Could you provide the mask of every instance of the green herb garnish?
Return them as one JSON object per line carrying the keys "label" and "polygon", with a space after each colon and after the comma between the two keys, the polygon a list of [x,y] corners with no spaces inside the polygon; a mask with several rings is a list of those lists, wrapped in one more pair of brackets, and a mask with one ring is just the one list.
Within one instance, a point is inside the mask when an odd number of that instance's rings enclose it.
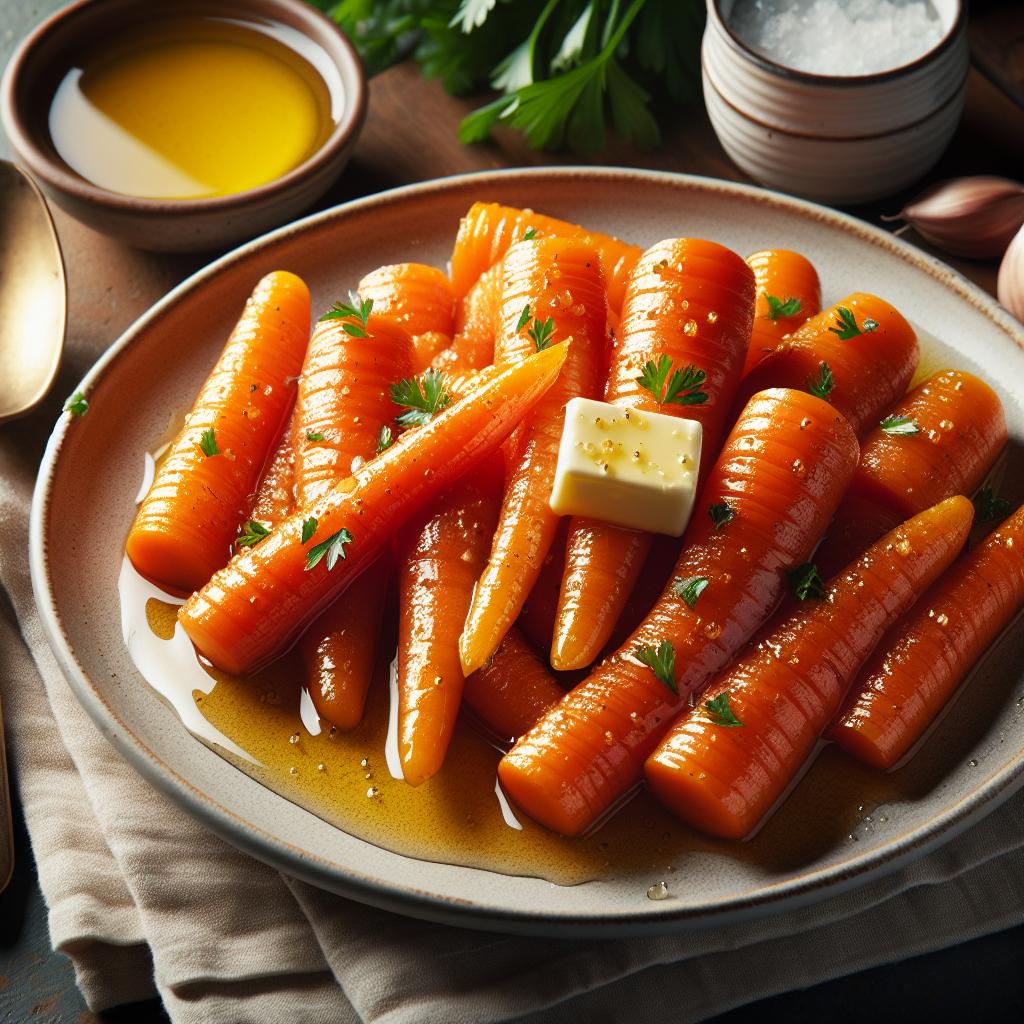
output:
{"label": "green herb garnish", "polygon": [[832,372],[827,362],[823,361],[820,365],[818,376],[809,378],[807,382],[808,389],[810,393],[822,399],[828,399],[834,388],[834,380]]}
{"label": "green herb garnish", "polygon": [[88,411],[89,403],[85,398],[81,391],[76,391],[73,395],[68,398],[65,403],[63,409],[76,418],[82,416]]}
{"label": "green herb garnish", "polygon": [[729,695],[727,691],[723,691],[719,696],[707,700],[704,704],[704,708],[715,725],[723,727],[741,727],[745,724],[738,719],[731,708]]}
{"label": "green herb garnish", "polygon": [[324,436],[322,433],[313,431],[315,432],[308,432],[306,436],[308,441],[313,442],[320,442],[324,440]]}
{"label": "green herb garnish", "polygon": [[532,227],[528,227],[524,233],[523,240],[530,240],[534,239],[537,235],[536,229]]}
{"label": "green herb garnish", "polygon": [[661,682],[674,694],[678,695],[678,690],[675,679],[675,653],[673,645],[668,640],[663,640],[656,650],[649,646],[638,646],[633,653],[643,663],[651,668],[657,679]]}
{"label": "green herb garnish", "polygon": [[250,520],[244,524],[244,526],[235,541],[235,547],[238,548],[255,546],[270,533],[270,526],[259,521],[255,520]]}
{"label": "green herb garnish", "polygon": [[642,387],[649,391],[659,405],[669,404],[690,405],[702,404],[707,401],[708,395],[700,389],[706,378],[705,372],[691,365],[687,366],[684,370],[672,369],[672,362],[669,356],[661,353],[656,362],[652,361],[645,363],[641,376],[635,379]]}
{"label": "green herb garnish", "polygon": [[879,327],[878,321],[868,318],[864,319],[860,327],[857,323],[854,314],[848,307],[838,306],[836,313],[836,326],[827,329],[832,333],[836,334],[840,340],[848,340],[856,336],[872,332]]}
{"label": "green herb garnish", "polygon": [[826,589],[817,567],[813,562],[808,562],[788,572],[787,575],[797,597],[800,601],[811,600],[823,600],[826,596]]}
{"label": "green herb garnish", "polygon": [[709,580],[704,577],[692,577],[684,579],[679,577],[675,577],[671,586],[671,590],[674,595],[684,601],[691,609],[695,608],[698,599],[709,584]]}
{"label": "green herb garnish", "polygon": [[549,317],[544,321],[535,318],[527,333],[533,341],[537,352],[542,351],[550,346],[553,338],[554,326],[553,318]]}
{"label": "green herb garnish", "polygon": [[989,522],[1003,520],[1010,512],[1012,507],[1009,501],[999,495],[991,487],[982,487],[974,498],[974,504],[979,522]]}
{"label": "green herb garnish", "polygon": [[764,315],[768,319],[774,321],[780,318],[787,318],[802,312],[802,306],[798,298],[792,297],[784,300],[772,295],[766,294],[765,298],[770,310]]}
{"label": "green herb garnish", "polygon": [[392,385],[390,390],[393,403],[408,410],[396,417],[396,422],[403,426],[425,425],[430,422],[433,416],[445,408],[451,400],[445,389],[445,380],[441,370],[431,369],[426,371],[421,379],[409,378]]}
{"label": "green herb garnish", "polygon": [[208,428],[202,432],[200,440],[200,447],[206,457],[212,457],[219,454],[219,450],[214,429]]}
{"label": "green herb garnish", "polygon": [[327,571],[332,571],[338,560],[346,558],[345,545],[351,543],[353,539],[351,534],[346,528],[342,528],[334,534],[308,551],[306,570],[312,570],[326,555],[326,565]]}
{"label": "green herb garnish", "polygon": [[517,333],[523,329],[529,322],[531,317],[531,308],[529,304],[526,304],[521,313],[516,328]]}
{"label": "green herb garnish", "polygon": [[364,338],[368,336],[366,329],[368,319],[373,307],[373,299],[360,300],[358,296],[351,294],[349,303],[335,302],[331,309],[320,317],[320,321],[343,320],[348,321],[342,324],[342,329],[352,337]]}
{"label": "green herb garnish", "polygon": [[384,425],[379,429],[376,453],[380,454],[388,449],[393,443],[393,433],[390,426]]}
{"label": "green herb garnish", "polygon": [[721,529],[735,518],[735,513],[729,504],[723,502],[709,506],[708,513],[716,530]]}
{"label": "green herb garnish", "polygon": [[880,429],[885,433],[891,436],[907,436],[919,434],[920,429],[916,422],[908,416],[895,415],[891,415],[880,421],[879,425]]}
{"label": "green herb garnish", "polygon": [[303,521],[302,527],[301,540],[302,544],[306,544],[314,535],[318,526],[318,521],[316,517],[311,517]]}

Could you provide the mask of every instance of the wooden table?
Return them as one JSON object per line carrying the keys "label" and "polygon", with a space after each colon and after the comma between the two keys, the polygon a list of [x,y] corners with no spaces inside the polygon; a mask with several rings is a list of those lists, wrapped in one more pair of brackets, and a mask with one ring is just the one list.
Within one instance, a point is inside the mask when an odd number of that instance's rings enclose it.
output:
{"label": "wooden table", "polygon": [[[829,1017],[836,1021],[852,1020],[885,1007],[885,1019],[919,1020],[930,1006],[932,1019],[949,1020],[955,1015],[974,1020],[1024,1019],[1024,979],[1019,967],[1024,953],[1024,927],[894,966],[878,969],[743,1008],[720,1019],[735,1024]],[[456,141],[456,124],[472,104],[447,96],[436,83],[424,83],[414,67],[393,68],[372,82],[369,119],[351,164],[320,205],[325,206],[414,181],[483,169],[582,162],[576,156],[532,152],[515,136],[505,133],[490,145],[465,148]],[[69,290],[69,332],[66,358],[56,390],[66,395],[88,367],[97,348],[109,344],[159,297],[212,256],[173,256],[142,253],[100,236],[57,211],[55,217],[67,267]],[[50,952],[42,901],[23,828],[18,825],[16,878],[0,900],[0,1024],[96,1021],[85,1009],[66,959]],[[965,118],[950,149],[928,180],[970,173],[994,173],[1020,177],[1024,170],[1024,113],[978,74],[971,74]],[[746,180],[723,153],[699,104],[670,116],[662,149],[644,153],[616,144],[599,162]],[[60,0],[24,4],[16,0],[0,0],[0,64],[4,64],[17,40],[41,17],[62,5]],[[138,1024],[166,1019],[158,1005],[148,1003],[105,1014],[100,1019]],[[996,264],[952,261],[968,277],[994,293]],[[850,211],[878,224],[881,215],[899,211],[905,195]],[[25,427],[26,446],[39,452],[45,438]],[[9,156],[6,140],[0,137],[0,155]]]}

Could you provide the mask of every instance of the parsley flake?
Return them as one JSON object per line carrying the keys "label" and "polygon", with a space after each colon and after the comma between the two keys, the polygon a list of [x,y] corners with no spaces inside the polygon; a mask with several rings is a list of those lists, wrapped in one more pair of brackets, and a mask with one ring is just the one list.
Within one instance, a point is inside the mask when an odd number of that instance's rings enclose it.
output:
{"label": "parsley flake", "polygon": [[672,362],[669,356],[661,354],[656,362],[648,361],[644,366],[641,376],[634,379],[645,389],[648,390],[658,404],[696,405],[706,403],[708,395],[700,389],[706,378],[705,372],[689,364],[684,370],[672,369]]}
{"label": "parsley flake", "polygon": [[766,293],[765,298],[770,310],[764,315],[768,319],[774,321],[780,318],[786,318],[794,316],[803,311],[799,298],[791,297],[785,300]]}
{"label": "parsley flake", "polygon": [[848,340],[859,335],[870,333],[879,327],[879,323],[873,319],[865,318],[859,327],[854,314],[848,307],[838,306],[836,312],[836,326],[828,328],[830,332],[835,334],[841,340]]}
{"label": "parsley flake", "polygon": [[735,727],[741,727],[745,724],[738,719],[731,708],[729,695],[727,691],[723,691],[719,696],[705,700],[704,707],[714,725],[728,728]]}
{"label": "parsley flake", "polygon": [[351,294],[349,303],[335,302],[331,308],[320,317],[320,321],[343,320],[342,329],[352,337],[363,338],[369,337],[366,329],[369,316],[373,307],[373,299],[360,300],[358,296]]}
{"label": "parsley flake", "polygon": [[376,454],[380,454],[388,449],[393,443],[394,439],[391,427],[387,425],[383,425],[378,434],[378,438],[376,450]]}
{"label": "parsley flake", "polygon": [[684,579],[679,577],[675,577],[671,587],[671,592],[687,604],[691,609],[695,608],[698,599],[709,584],[709,580],[704,577],[692,577]]}
{"label": "parsley flake", "polygon": [[301,542],[304,544],[308,542],[315,533],[318,526],[318,521],[316,517],[311,517],[303,521],[302,527]]}
{"label": "parsley flake", "polygon": [[326,567],[328,572],[332,570],[339,559],[346,559],[345,545],[354,541],[351,534],[345,527],[341,529],[308,551],[306,570],[312,570],[326,555]]}
{"label": "parsley flake", "polygon": [[256,520],[250,520],[244,524],[235,542],[236,549],[244,547],[251,547],[257,544],[269,534],[270,530],[269,524],[265,524]]}
{"label": "parsley flake", "polygon": [[524,233],[523,240],[530,240],[534,239],[537,235],[536,229],[533,227],[528,227]]}
{"label": "parsley flake", "polygon": [[991,487],[982,487],[974,498],[974,504],[979,522],[990,522],[1004,519],[1011,512],[1011,505],[1009,501],[999,495]]}
{"label": "parsley flake", "polygon": [[787,575],[798,599],[802,601],[809,600],[823,600],[826,596],[826,589],[817,567],[813,562],[808,562],[789,571]]}
{"label": "parsley flake", "polygon": [[428,424],[433,416],[442,410],[450,403],[451,399],[445,388],[445,379],[440,370],[431,369],[426,371],[421,379],[409,378],[392,385],[390,390],[392,401],[407,410],[395,419],[400,426],[415,426]]}
{"label": "parsley flake", "polygon": [[89,402],[85,398],[81,391],[76,391],[73,395],[68,398],[63,408],[75,418],[85,415],[89,407]]}
{"label": "parsley flake", "polygon": [[902,416],[893,414],[880,421],[879,426],[884,433],[891,436],[909,436],[918,434],[920,429],[916,422],[908,416]]}
{"label": "parsley flake", "polygon": [[822,399],[828,399],[834,388],[834,380],[833,375],[828,363],[823,361],[820,365],[819,371],[817,376],[808,378],[807,385],[810,393]]}
{"label": "parsley flake", "polygon": [[716,530],[721,529],[735,518],[735,514],[732,508],[729,504],[724,502],[710,505],[708,509],[708,513]]}
{"label": "parsley flake", "polygon": [[533,341],[537,352],[543,351],[551,345],[553,339],[554,327],[554,322],[552,317],[548,317],[543,323],[539,318],[534,319],[532,326],[528,329],[528,334]]}
{"label": "parsley flake", "polygon": [[313,442],[320,442],[324,440],[324,435],[320,432],[312,431],[308,432],[306,436],[308,441]]}
{"label": "parsley flake", "polygon": [[531,308],[529,304],[526,304],[523,309],[518,320],[516,330],[517,333],[525,327],[531,318]]}
{"label": "parsley flake", "polygon": [[678,690],[675,679],[675,653],[673,645],[668,640],[663,640],[657,649],[650,646],[638,646],[633,653],[643,663],[651,668],[656,678],[662,683],[674,694],[678,696]]}
{"label": "parsley flake", "polygon": [[213,428],[208,428],[202,432],[200,440],[200,447],[206,457],[212,457],[220,454],[214,430]]}

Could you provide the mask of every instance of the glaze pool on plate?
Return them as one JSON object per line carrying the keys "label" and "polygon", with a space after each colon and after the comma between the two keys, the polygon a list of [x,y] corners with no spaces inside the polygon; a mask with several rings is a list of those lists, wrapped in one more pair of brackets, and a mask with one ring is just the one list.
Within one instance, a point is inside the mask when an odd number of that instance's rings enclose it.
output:
{"label": "glaze pool on plate", "polygon": [[[648,867],[624,865],[613,877],[574,886],[407,858],[350,836],[242,774],[187,733],[171,710],[137,677],[121,641],[116,583],[144,451],[163,437],[169,408],[187,405],[217,354],[254,280],[273,268],[291,269],[310,282],[315,307],[326,306],[368,270],[398,257],[445,265],[459,216],[478,198],[531,207],[647,244],[672,232],[714,238],[744,253],[775,244],[806,252],[818,266],[825,294],[843,294],[853,288],[878,291],[945,344],[951,362],[993,381],[1005,405],[1012,439],[1007,480],[1017,485],[1024,476],[1024,336],[991,300],[950,271],[895,238],[823,209],[747,187],[665,174],[564,169],[467,176],[385,193],[308,219],[240,249],[183,284],[129,331],[86,378],[92,404],[87,419],[59,424],[50,443],[32,514],[32,573],[47,630],[78,696],[114,742],[146,776],[229,840],[294,874],[341,893],[396,910],[467,925],[552,934],[624,934],[674,930],[816,899],[856,885],[949,837],[1010,793],[1022,780],[1024,630],[1014,628],[981,668],[970,694],[941,725],[912,775],[882,777],[884,809],[865,822],[860,786],[816,789],[817,768],[791,798],[795,807],[812,806],[829,827],[814,829],[807,815],[782,814],[766,828],[786,831],[778,846],[796,853],[751,857],[754,846],[694,841],[677,863],[669,899],[651,902],[645,890],[663,878]],[[74,516],[79,527],[72,536],[61,526]]]}

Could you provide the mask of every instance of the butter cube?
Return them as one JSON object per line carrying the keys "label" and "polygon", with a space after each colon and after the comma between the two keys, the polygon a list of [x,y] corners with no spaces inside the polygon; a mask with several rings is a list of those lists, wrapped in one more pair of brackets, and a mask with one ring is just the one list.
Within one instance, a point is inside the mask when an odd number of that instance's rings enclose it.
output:
{"label": "butter cube", "polygon": [[575,398],[567,403],[550,506],[556,514],[585,516],[632,529],[677,536],[683,533],[692,514],[701,454],[702,428],[697,421],[622,407],[585,398]]}

